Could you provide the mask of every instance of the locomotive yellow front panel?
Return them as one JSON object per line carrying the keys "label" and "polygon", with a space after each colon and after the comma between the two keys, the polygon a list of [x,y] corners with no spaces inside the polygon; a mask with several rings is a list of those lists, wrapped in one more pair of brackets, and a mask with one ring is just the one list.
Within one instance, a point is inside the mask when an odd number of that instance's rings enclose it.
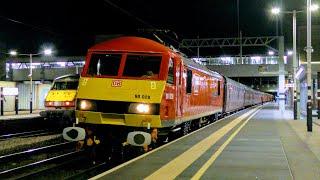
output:
{"label": "locomotive yellow front panel", "polygon": [[76,95],[76,90],[50,90],[47,95],[45,100],[48,101],[73,101]]}
{"label": "locomotive yellow front panel", "polygon": [[100,78],[80,78],[78,93],[77,98],[80,99],[88,99],[103,100],[114,101],[135,102],[156,103],[160,103],[165,86],[166,82],[165,81],[139,80],[118,79]]}
{"label": "locomotive yellow front panel", "polygon": [[140,127],[146,127],[150,126],[155,127],[161,127],[160,112],[160,104],[166,81],[140,80],[118,79],[96,78],[81,78],[80,80],[77,98],[77,107],[76,116],[79,122],[98,124],[105,124],[120,125]]}
{"label": "locomotive yellow front panel", "polygon": [[85,111],[76,111],[77,122],[81,123],[100,124],[119,125],[137,127],[162,127],[160,119],[160,115],[149,115],[129,114],[123,114],[125,115],[119,114],[110,114],[97,112]]}

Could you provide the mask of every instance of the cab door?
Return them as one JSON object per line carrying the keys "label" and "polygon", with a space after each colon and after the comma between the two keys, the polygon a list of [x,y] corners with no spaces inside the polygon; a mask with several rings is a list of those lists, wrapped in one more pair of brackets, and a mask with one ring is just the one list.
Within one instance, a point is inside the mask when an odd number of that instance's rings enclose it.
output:
{"label": "cab door", "polygon": [[174,57],[175,80],[176,90],[175,94],[176,100],[176,113],[177,117],[181,117],[183,112],[183,89],[182,85],[183,69],[181,63],[181,59],[175,58]]}

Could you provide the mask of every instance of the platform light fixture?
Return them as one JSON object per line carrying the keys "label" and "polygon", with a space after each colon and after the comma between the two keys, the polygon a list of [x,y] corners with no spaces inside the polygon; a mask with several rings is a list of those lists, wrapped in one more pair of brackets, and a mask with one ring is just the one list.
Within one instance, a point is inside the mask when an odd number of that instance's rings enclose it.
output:
{"label": "platform light fixture", "polygon": [[42,49],[44,50],[38,53],[23,54],[19,53],[15,50],[10,50],[8,54],[10,54],[12,56],[28,56],[30,59],[29,68],[30,66],[30,72],[28,76],[30,79],[30,113],[32,113],[33,103],[33,88],[32,81],[33,83],[32,78],[32,71],[33,67],[32,58],[34,56],[42,55],[49,56],[53,54],[53,50],[50,48],[44,48],[46,49]]}
{"label": "platform light fixture", "polygon": [[293,55],[293,51],[292,50],[288,50],[287,53],[288,56],[292,56]]}
{"label": "platform light fixture", "polygon": [[268,50],[268,55],[272,56],[276,53],[275,52],[270,50],[269,52]]}
{"label": "platform light fixture", "polygon": [[312,11],[313,12],[318,10],[319,9],[319,5],[317,4],[312,4],[310,7],[310,11]]}
{"label": "platform light fixture", "polygon": [[280,14],[280,10],[281,12],[280,8],[276,7],[274,7],[271,9],[271,13],[275,15],[276,15]]}
{"label": "platform light fixture", "polygon": [[[297,28],[296,21],[296,16],[298,13],[302,13],[306,11],[302,10],[283,11],[277,7],[273,7],[271,10],[271,14],[275,15],[279,15],[280,13],[285,14],[292,14],[293,23],[293,54],[292,52],[293,60],[293,74],[296,78],[295,74],[298,73],[297,70],[298,61],[297,63],[296,41],[296,26]],[[310,32],[306,34],[311,34],[311,13],[316,11],[319,9],[319,5],[315,4],[311,4],[311,0],[307,0],[307,19],[310,19],[309,21],[307,20],[310,24]],[[299,103],[295,102],[294,103],[294,119],[300,119],[299,112]],[[312,49],[311,45],[309,46],[307,44],[307,47],[309,47],[307,52],[307,58],[308,56],[308,51],[310,51],[309,53],[311,54]],[[311,56],[310,54],[310,59],[308,62],[308,63],[311,70]],[[293,87],[297,87],[297,82],[295,77],[294,82],[295,86]],[[294,88],[294,91],[296,91],[298,95],[299,93],[299,89]],[[307,24],[307,33],[308,31],[308,23]],[[311,43],[311,37],[310,39],[310,45]]]}
{"label": "platform light fixture", "polygon": [[14,56],[16,56],[17,55],[17,51],[15,50],[10,50],[9,53],[9,55]]}

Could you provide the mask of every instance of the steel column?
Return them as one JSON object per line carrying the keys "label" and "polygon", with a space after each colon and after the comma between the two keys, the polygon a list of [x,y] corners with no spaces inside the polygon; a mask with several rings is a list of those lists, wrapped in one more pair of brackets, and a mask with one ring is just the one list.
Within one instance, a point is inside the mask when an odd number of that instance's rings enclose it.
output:
{"label": "steel column", "polygon": [[294,84],[293,88],[294,92],[294,120],[295,120],[299,119],[297,117],[297,81],[295,77],[296,76],[297,68],[297,60],[296,43],[296,10],[294,10],[293,13],[293,76]]}
{"label": "steel column", "polygon": [[311,38],[311,0],[307,0],[307,45],[306,49],[307,53],[307,86],[308,90],[307,111],[307,131],[312,132],[312,102],[311,97],[312,99],[311,84],[312,86],[311,74],[312,70],[311,69],[311,55],[312,51]]}
{"label": "steel column", "polygon": [[279,69],[278,88],[279,106],[279,110],[282,112],[284,112],[285,108],[285,77],[284,60],[284,38],[285,37],[281,36],[279,38],[278,44],[279,42],[279,59],[278,66],[279,64]]}
{"label": "steel column", "polygon": [[318,103],[317,112],[317,118],[320,119],[320,72],[317,72],[317,105]]}

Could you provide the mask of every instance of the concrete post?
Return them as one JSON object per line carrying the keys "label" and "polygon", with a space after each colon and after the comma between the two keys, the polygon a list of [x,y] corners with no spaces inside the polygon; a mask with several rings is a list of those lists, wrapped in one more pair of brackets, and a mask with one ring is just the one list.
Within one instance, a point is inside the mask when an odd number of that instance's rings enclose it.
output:
{"label": "concrete post", "polygon": [[311,69],[311,55],[312,51],[311,38],[311,0],[307,0],[307,45],[306,49],[307,53],[307,83],[308,89],[307,112],[307,130],[308,132],[312,132],[312,99],[311,87],[312,83],[311,74],[312,70]]}
{"label": "concrete post", "polygon": [[293,13],[293,75],[294,85],[293,89],[294,93],[294,120],[298,119],[297,116],[297,81],[295,77],[296,76],[297,68],[297,60],[296,43],[296,10],[294,10]]}
{"label": "concrete post", "polygon": [[317,105],[318,103],[317,112],[317,119],[320,119],[320,72],[317,72]]}
{"label": "concrete post", "polygon": [[285,78],[284,61],[284,38],[285,37],[281,36],[279,38],[278,44],[279,42],[279,63],[278,61],[279,69],[278,85],[278,89],[279,105],[279,110],[282,112],[284,112],[285,108]]}

